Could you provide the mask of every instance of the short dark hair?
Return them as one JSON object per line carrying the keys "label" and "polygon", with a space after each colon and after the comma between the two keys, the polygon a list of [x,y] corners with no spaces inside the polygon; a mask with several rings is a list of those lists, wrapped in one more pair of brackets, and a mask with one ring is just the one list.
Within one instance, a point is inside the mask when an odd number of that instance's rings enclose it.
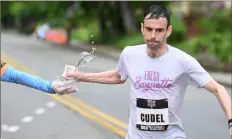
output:
{"label": "short dark hair", "polygon": [[144,19],[149,15],[151,15],[147,18],[150,19],[160,19],[158,18],[162,17],[167,19],[167,24],[168,22],[167,27],[171,26],[170,25],[170,19],[171,11],[170,11],[162,6],[160,5],[152,5],[154,6],[150,6],[146,11],[145,9],[144,15]]}

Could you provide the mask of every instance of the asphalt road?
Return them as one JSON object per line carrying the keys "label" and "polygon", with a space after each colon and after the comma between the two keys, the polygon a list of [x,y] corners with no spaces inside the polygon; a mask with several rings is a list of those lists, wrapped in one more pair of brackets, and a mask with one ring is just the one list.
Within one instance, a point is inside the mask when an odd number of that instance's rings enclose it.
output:
{"label": "asphalt road", "polygon": [[[32,139],[54,139],[72,139],[76,138],[89,139],[89,138],[102,139],[106,138],[109,139],[120,138],[111,131],[93,121],[89,120],[78,113],[67,108],[63,105],[41,92],[13,84],[1,83],[1,122],[2,126],[1,135],[4,139],[21,139],[25,138]],[[17,35],[4,32],[6,33],[1,33],[1,52],[10,57],[25,67],[31,70],[44,79],[55,79],[56,76],[61,74],[65,65],[68,64],[76,64],[79,58],[80,53],[77,49],[54,46],[37,41],[35,38]],[[215,97],[210,93],[202,89],[197,89],[193,87],[189,87],[186,94],[184,106],[182,110],[182,115],[183,123],[188,139],[229,139],[227,121],[221,108]],[[115,119],[120,121],[126,125],[128,123],[129,109],[129,81],[122,85],[106,85],[82,83],[78,84],[79,92],[71,96],[76,98],[108,115],[113,116],[109,120]],[[88,66],[80,69],[87,72],[97,72],[114,69],[118,62],[102,56],[97,55],[97,58],[92,61]],[[24,124],[21,119],[26,116],[34,116],[34,119],[30,121],[28,117],[24,119]],[[36,108],[38,113],[41,113],[42,110],[37,108],[44,108],[45,112],[43,114],[36,114]],[[17,126],[10,128],[13,125],[17,125],[21,128],[17,130]],[[231,95],[231,89],[227,88],[227,89]],[[126,133],[126,129],[121,130]],[[51,103],[55,105],[51,107]]]}
{"label": "asphalt road", "polygon": [[[62,104],[56,101],[44,93],[39,91],[22,86],[1,82],[1,135],[2,139],[110,139],[119,139],[119,136],[115,134],[106,128],[84,117],[78,113],[68,108]],[[17,36],[6,35],[2,33],[1,36],[1,52],[3,53],[1,56],[1,60],[5,60],[4,54],[11,57],[16,61],[26,67],[28,67],[38,75],[46,79],[55,79],[56,76],[61,74],[64,64],[59,64],[60,58],[63,59],[65,64],[68,60],[73,61],[65,58],[65,55],[59,57],[59,53],[62,53],[61,49],[51,55],[49,53],[57,49],[51,47],[48,49],[42,45],[31,41],[27,42],[28,38],[21,38]],[[57,61],[49,60],[58,57]],[[73,57],[78,58],[78,56],[73,53]],[[50,65],[56,65],[54,61],[58,63],[56,67]],[[15,67],[14,63],[8,63]],[[36,57],[39,57],[43,59],[37,59]],[[71,50],[67,51],[67,55]]]}

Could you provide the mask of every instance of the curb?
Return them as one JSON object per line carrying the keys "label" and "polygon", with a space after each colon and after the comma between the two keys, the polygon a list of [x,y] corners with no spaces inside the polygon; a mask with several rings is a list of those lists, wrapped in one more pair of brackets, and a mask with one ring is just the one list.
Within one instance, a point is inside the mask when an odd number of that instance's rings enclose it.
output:
{"label": "curb", "polygon": [[232,84],[219,80],[218,80],[215,78],[216,81],[223,86],[228,88],[232,89]]}
{"label": "curb", "polygon": [[91,52],[92,50],[92,46],[94,46],[96,48],[95,55],[103,56],[104,57],[117,61],[119,60],[119,56],[121,52],[120,50],[113,48],[109,46],[100,45],[96,45],[77,43],[75,41],[75,45],[74,43],[70,44],[62,45],[53,43],[43,39],[40,39],[42,42],[47,44],[50,45],[61,47],[65,47],[73,49],[76,49],[80,51],[84,51]]}
{"label": "curb", "polygon": [[93,45],[96,49],[95,54],[97,55],[101,55],[101,56],[109,58],[113,60],[118,61],[119,59],[119,55],[120,57],[121,50],[110,47],[112,46],[97,45],[93,44],[95,45],[87,44],[70,44],[72,45],[67,45],[67,47],[71,47],[82,51],[88,51],[88,52],[92,51],[92,47]]}
{"label": "curb", "polygon": [[[209,71],[209,73],[217,82],[225,87],[232,88],[232,82],[231,84],[232,80],[232,75],[230,74],[231,75],[228,74],[223,75],[225,76],[230,76],[230,82],[229,80],[225,80],[225,78],[223,81],[223,77],[219,78],[218,79],[217,75],[214,74],[216,73],[210,73]],[[217,72],[216,74],[218,74]]]}

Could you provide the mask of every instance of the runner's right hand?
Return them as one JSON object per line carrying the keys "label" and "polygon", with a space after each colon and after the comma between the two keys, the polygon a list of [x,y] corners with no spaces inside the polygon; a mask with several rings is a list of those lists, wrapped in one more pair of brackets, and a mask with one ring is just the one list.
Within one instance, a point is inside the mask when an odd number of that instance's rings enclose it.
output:
{"label": "runner's right hand", "polygon": [[70,65],[66,65],[65,68],[64,73],[63,71],[63,76],[67,79],[71,79],[72,78],[77,81],[80,79],[81,74],[82,73],[78,70],[79,69],[74,66]]}

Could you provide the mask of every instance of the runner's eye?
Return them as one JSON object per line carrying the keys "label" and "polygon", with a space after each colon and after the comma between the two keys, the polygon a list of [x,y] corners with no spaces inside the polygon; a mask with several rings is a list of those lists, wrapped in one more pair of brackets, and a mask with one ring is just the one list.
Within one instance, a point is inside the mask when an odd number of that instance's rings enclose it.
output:
{"label": "runner's eye", "polygon": [[160,28],[156,29],[156,32],[163,32],[164,29],[163,28]]}
{"label": "runner's eye", "polygon": [[153,30],[153,29],[149,27],[145,27],[146,30],[150,32]]}

